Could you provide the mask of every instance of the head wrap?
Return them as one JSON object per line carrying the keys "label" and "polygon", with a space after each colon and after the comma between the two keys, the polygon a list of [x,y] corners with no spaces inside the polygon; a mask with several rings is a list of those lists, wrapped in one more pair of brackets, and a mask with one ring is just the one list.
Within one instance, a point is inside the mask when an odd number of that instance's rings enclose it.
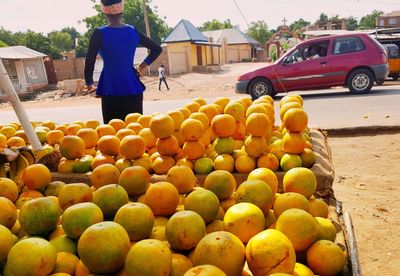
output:
{"label": "head wrap", "polygon": [[115,14],[119,14],[123,13],[124,7],[124,0],[101,0],[101,11],[105,14],[111,14],[111,15]]}

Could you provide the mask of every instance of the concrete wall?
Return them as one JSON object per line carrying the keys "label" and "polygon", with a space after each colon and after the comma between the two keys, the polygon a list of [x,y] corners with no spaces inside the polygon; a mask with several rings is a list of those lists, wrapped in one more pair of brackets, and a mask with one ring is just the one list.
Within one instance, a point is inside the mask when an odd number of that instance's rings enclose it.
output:
{"label": "concrete wall", "polygon": [[84,64],[85,58],[68,58],[64,60],[55,60],[53,61],[55,70],[56,72],[58,81],[62,81],[67,79],[71,79],[84,78]]}
{"label": "concrete wall", "polygon": [[164,46],[162,52],[158,58],[152,63],[150,67],[152,76],[153,75],[158,75],[158,69],[161,64],[164,64],[165,72],[166,74],[170,74],[170,66],[168,56],[168,50],[166,46]]}
{"label": "concrete wall", "polygon": [[223,47],[222,52],[222,54],[226,63],[234,63],[241,62],[245,59],[251,59],[251,46],[248,44],[230,44],[225,46],[227,47]]}

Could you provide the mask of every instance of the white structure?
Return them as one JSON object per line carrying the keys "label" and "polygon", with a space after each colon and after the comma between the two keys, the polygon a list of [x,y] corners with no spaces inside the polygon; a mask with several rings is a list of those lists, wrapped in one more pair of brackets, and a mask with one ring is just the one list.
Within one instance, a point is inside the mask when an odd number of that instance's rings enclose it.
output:
{"label": "white structure", "polygon": [[[22,94],[28,93],[48,86],[48,81],[44,61],[45,54],[36,51],[23,46],[14,46],[10,47],[6,47],[0,48],[0,60],[4,65],[17,93]],[[0,96],[4,96],[4,92],[0,90]]]}

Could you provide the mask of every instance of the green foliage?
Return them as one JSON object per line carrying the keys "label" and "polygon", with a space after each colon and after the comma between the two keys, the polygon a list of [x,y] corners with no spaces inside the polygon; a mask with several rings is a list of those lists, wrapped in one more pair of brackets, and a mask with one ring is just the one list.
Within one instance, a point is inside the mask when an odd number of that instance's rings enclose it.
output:
{"label": "green foliage", "polygon": [[16,36],[11,32],[6,30],[2,27],[0,27],[0,40],[4,42],[6,44],[11,46],[16,45],[17,45]]}
{"label": "green foliage", "polygon": [[88,47],[89,43],[89,39],[85,36],[81,36],[78,40],[78,44],[76,48],[76,56],[79,57],[86,57]]}
{"label": "green foliage", "polygon": [[305,27],[309,25],[310,23],[310,22],[303,20],[305,19],[300,18],[299,20],[295,21],[291,24],[290,25],[289,27],[291,31],[296,31],[300,30]]}
{"label": "green foliage", "polygon": [[255,22],[251,22],[250,25],[249,29],[247,31],[247,35],[248,35],[256,40],[261,44],[265,44],[273,34],[268,28],[268,26],[265,21],[260,20],[260,21]]}
{"label": "green foliage", "polygon": [[48,38],[50,39],[51,45],[51,46],[59,49],[62,51],[69,51],[73,49],[74,43],[73,39],[69,33],[65,32],[55,31],[53,31],[48,34]]}
{"label": "green foliage", "polygon": [[321,13],[318,20],[320,22],[324,22],[328,21],[328,17],[325,13]]}
{"label": "green foliage", "polygon": [[230,19],[228,19],[222,22],[216,19],[211,20],[213,21],[208,21],[206,22],[200,27],[198,29],[203,32],[204,31],[208,31],[225,29],[234,28],[239,28],[237,25],[235,26],[232,24]]}
{"label": "green foliage", "polygon": [[0,40],[0,48],[3,47],[7,47],[8,45],[4,42]]}
{"label": "green foliage", "polygon": [[358,21],[355,17],[351,16],[345,19],[347,19],[347,26],[348,30],[353,31],[357,29],[358,29]]}
{"label": "green foliage", "polygon": [[384,13],[382,11],[374,10],[372,13],[365,16],[360,19],[359,26],[360,29],[374,29],[376,26],[376,18]]}

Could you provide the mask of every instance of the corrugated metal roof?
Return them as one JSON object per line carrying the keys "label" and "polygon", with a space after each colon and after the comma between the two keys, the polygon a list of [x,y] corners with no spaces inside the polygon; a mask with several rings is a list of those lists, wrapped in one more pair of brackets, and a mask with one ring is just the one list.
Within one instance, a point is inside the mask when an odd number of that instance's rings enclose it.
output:
{"label": "corrugated metal roof", "polygon": [[0,58],[5,59],[29,59],[41,57],[45,57],[46,55],[37,51],[31,49],[24,46],[13,46],[9,47],[6,47],[0,48]]}
{"label": "corrugated metal roof", "polygon": [[383,15],[379,16],[382,17],[396,17],[400,16],[400,10],[396,11],[393,11],[389,13],[387,13]]}
{"label": "corrugated metal roof", "polygon": [[164,43],[187,41],[199,42],[200,41],[207,42],[208,40],[192,23],[187,20],[182,19],[175,27],[173,30],[167,37],[164,41]]}
{"label": "corrugated metal roof", "polygon": [[227,44],[250,44],[259,45],[260,43],[254,39],[237,29],[231,28],[233,29],[227,29],[212,31],[207,31],[202,33],[207,37],[213,38],[213,42],[216,43],[220,43],[222,44],[225,37],[227,40]]}

